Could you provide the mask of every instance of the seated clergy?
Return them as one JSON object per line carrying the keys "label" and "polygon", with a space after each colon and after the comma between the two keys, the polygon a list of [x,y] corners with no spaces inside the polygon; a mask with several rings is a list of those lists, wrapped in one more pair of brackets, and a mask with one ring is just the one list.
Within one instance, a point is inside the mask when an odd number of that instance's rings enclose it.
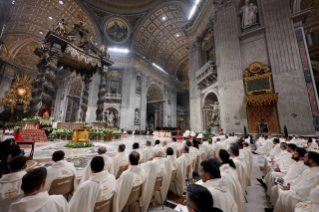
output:
{"label": "seated clergy", "polygon": [[22,181],[21,189],[22,189],[24,193],[24,197],[18,202],[12,204],[10,208],[9,212],[46,212],[50,211],[59,212],[69,212],[70,210],[69,205],[66,200],[62,195],[50,195],[44,189],[46,182],[47,173],[47,169],[43,167],[39,167],[32,170],[28,172],[23,176]]}
{"label": "seated clergy", "polygon": [[140,157],[139,162],[139,163],[143,163],[144,162],[143,158],[143,154],[141,150],[139,148],[139,143],[135,142],[132,147],[133,151],[134,151],[138,152]]}
{"label": "seated clergy", "polygon": [[189,152],[190,151],[188,146],[184,146],[182,150],[182,154],[180,158],[178,159],[183,160],[184,160],[186,165],[186,174],[188,178],[192,178],[193,170],[194,170],[192,165],[193,161],[193,157],[192,156]]}
{"label": "seated clergy", "polygon": [[311,189],[310,194],[310,201],[306,201],[304,202],[298,203],[295,205],[295,209],[294,212],[308,212],[319,211],[319,185],[317,185],[316,188]]}
{"label": "seated clergy", "polygon": [[162,147],[164,155],[165,157],[166,155],[166,150],[168,146],[167,141],[163,141],[162,143]]}
{"label": "seated clergy", "polygon": [[[281,176],[284,176],[284,169],[288,169],[289,167],[294,161],[292,158],[294,150],[296,147],[296,145],[294,144],[288,144],[284,142],[280,143],[280,144],[282,151],[280,155],[280,157],[276,158],[271,164],[275,165],[276,163],[276,167],[270,169],[270,170],[265,177],[264,182],[266,183],[267,187],[271,188],[273,186],[275,177],[280,176],[275,173],[280,173],[282,168],[282,172],[283,171]],[[266,192],[270,193],[268,195],[270,196],[271,189],[270,191],[270,189]],[[258,181],[261,181],[261,179],[258,179]]]}
{"label": "seated clergy", "polygon": [[235,143],[233,143],[230,147],[230,154],[235,164],[238,177],[238,179],[242,187],[243,194],[245,194],[245,190],[247,185],[248,175],[248,174],[245,168],[246,167],[244,159],[241,157],[239,157],[239,148],[237,144]]}
{"label": "seated clergy", "polygon": [[128,165],[128,157],[126,153],[125,154],[125,150],[126,146],[124,144],[120,144],[118,148],[118,154],[113,158],[114,168],[114,176],[117,177],[120,167]]}
{"label": "seated clergy", "polygon": [[[70,202],[70,211],[78,212],[79,211],[94,212],[94,207],[97,202],[101,202],[109,199],[113,197],[113,196],[117,191],[117,185],[115,177],[111,174],[105,168],[105,162],[104,158],[100,156],[95,156],[90,163],[91,172],[92,172],[90,179],[81,184],[77,190],[74,194]],[[117,211],[117,205],[113,203],[113,207],[112,211]]]}
{"label": "seated clergy", "polygon": [[237,158],[243,158],[244,163],[245,165],[245,169],[247,173],[248,178],[247,185],[248,186],[252,185],[251,184],[251,177],[250,179],[251,174],[250,163],[249,159],[249,155],[247,151],[244,151],[244,147],[243,145],[244,141],[243,139],[239,139],[236,143],[238,145],[239,149],[239,157]]}
{"label": "seated clergy", "polygon": [[59,150],[60,151],[55,151],[52,156],[52,159],[54,162],[52,166],[48,168],[48,172],[47,170],[48,175],[46,179],[45,191],[49,191],[52,183],[55,180],[61,178],[69,177],[70,176],[74,176],[74,188],[73,193],[76,189],[77,185],[77,180],[76,169],[73,164],[64,160],[65,153],[63,151]]}
{"label": "seated clergy", "polygon": [[[289,168],[287,173],[275,172],[277,174],[273,174],[273,177],[281,178],[282,181],[283,179],[283,184],[286,185],[290,183],[300,175],[307,167],[304,163],[304,155],[305,155],[307,151],[303,148],[296,148],[293,154],[292,158],[295,162],[291,164]],[[267,192],[267,193],[270,197],[272,205],[275,206],[278,198],[278,188],[282,186],[277,183],[274,184],[270,184],[272,185],[271,189],[269,188],[268,187]],[[272,191],[268,192],[268,190]],[[268,181],[267,184],[268,186]]]}
{"label": "seated clergy", "polygon": [[146,146],[143,150],[142,152],[143,154],[143,160],[144,158],[143,162],[146,162],[152,159],[153,157],[153,148],[151,146],[152,142],[151,144],[151,141],[146,141]]}
{"label": "seated clergy", "polygon": [[310,200],[310,193],[311,189],[316,187],[319,183],[319,153],[315,152],[307,152],[304,158],[304,162],[309,168],[307,169],[300,175],[290,184],[286,186],[282,186],[282,189],[279,189],[279,193],[277,202],[274,209],[274,212],[293,212],[297,203],[305,201]]}
{"label": "seated clergy", "polygon": [[144,172],[140,166],[138,165],[139,161],[139,153],[135,151],[133,151],[129,156],[129,165],[130,163],[129,169],[123,172],[119,179],[117,179],[118,191],[115,195],[114,199],[118,208],[118,212],[123,210],[126,204],[131,193],[133,187],[135,187],[144,183],[146,179],[146,176]]}
{"label": "seated clergy", "polygon": [[[99,147],[97,152],[104,160],[104,165],[105,163],[104,170],[108,170],[108,173],[113,174],[114,172],[114,170],[113,159],[107,155],[106,154],[107,150],[105,146],[101,146],[102,147]],[[84,174],[81,180],[80,184],[81,184],[86,181],[90,179],[92,173],[90,164],[88,164],[85,169],[84,172]]]}
{"label": "seated clergy", "polygon": [[217,137],[215,144],[214,156],[216,156],[217,157],[219,153],[219,150],[223,149],[227,149],[226,148],[224,144],[219,137],[218,139]]}
{"label": "seated clergy", "polygon": [[189,212],[223,212],[219,209],[213,207],[214,203],[214,197],[213,197],[208,189],[200,185],[192,184],[190,184],[187,188],[187,192],[185,196],[187,208]]}
{"label": "seated clergy", "polygon": [[280,142],[278,138],[274,138],[273,141],[273,146],[272,150],[268,153],[268,157],[264,157],[264,165],[263,169],[265,174],[269,174],[268,173],[270,170],[270,166],[271,166],[270,162],[276,161],[281,156],[280,153],[282,153],[282,145],[280,145]]}
{"label": "seated clergy", "polygon": [[174,149],[172,147],[168,147],[166,150],[167,158],[167,160],[169,160],[171,164],[172,168],[172,172],[173,171],[178,169],[178,164],[177,159],[174,153]]}
{"label": "seated clergy", "polygon": [[307,144],[308,148],[311,150],[317,149],[318,148],[318,144],[316,143],[314,139],[310,138],[309,137]]}
{"label": "seated clergy", "polygon": [[155,142],[155,146],[153,147],[153,151],[159,150],[163,151],[163,150],[160,140],[156,140]]}
{"label": "seated clergy", "polygon": [[254,154],[258,154],[262,155],[267,154],[272,150],[273,142],[271,138],[269,137],[268,139],[268,136],[265,136],[265,141],[261,144],[259,146],[256,151],[253,151]]}
{"label": "seated clergy", "polygon": [[178,145],[176,137],[173,137],[172,139],[172,143],[170,145],[171,149],[172,147],[174,151],[173,151],[175,156],[179,155],[177,153],[179,150],[179,143]]}
{"label": "seated clergy", "polygon": [[23,169],[26,168],[26,157],[24,156],[15,156],[9,164],[10,174],[4,174],[0,180],[0,205],[1,211],[7,212],[9,209],[12,203],[17,202],[24,196],[24,192],[21,190],[22,178],[26,173],[27,172]]}
{"label": "seated clergy", "polygon": [[202,186],[206,187],[211,193],[213,197],[214,201],[214,207],[220,209],[225,212],[237,212],[238,208],[236,203],[233,197],[229,191],[227,187],[225,179],[222,178],[220,172],[219,168],[220,164],[219,160],[216,158],[212,159],[210,159],[201,163],[200,171],[200,175],[203,183]]}
{"label": "seated clergy", "polygon": [[242,190],[242,188],[238,179],[238,176],[236,172],[236,167],[234,163],[230,158],[230,157],[229,153],[225,150],[220,150],[219,154],[219,158],[221,162],[220,169],[221,176],[226,180],[227,185],[228,189],[232,195],[238,207],[238,212],[243,212],[244,210],[244,196]]}
{"label": "seated clergy", "polygon": [[[174,183],[171,184],[170,189],[170,190],[179,195],[182,195],[184,190],[185,182],[187,171],[188,158],[184,156],[176,159],[176,157],[169,155],[172,153],[169,153],[169,149],[167,149],[167,155],[168,153],[167,159],[171,161],[173,167],[175,163],[176,169],[176,177],[175,181],[176,185],[177,188],[176,189]],[[185,146],[183,149],[186,148],[188,149],[189,148]]]}

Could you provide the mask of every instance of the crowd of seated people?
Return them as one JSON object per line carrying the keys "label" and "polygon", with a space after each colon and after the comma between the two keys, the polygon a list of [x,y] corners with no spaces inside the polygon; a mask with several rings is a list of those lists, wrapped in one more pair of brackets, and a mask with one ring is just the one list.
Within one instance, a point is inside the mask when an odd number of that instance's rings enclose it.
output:
{"label": "crowd of seated people", "polygon": [[[47,168],[41,167],[33,169],[26,173],[25,168],[26,161],[24,156],[15,156],[8,166],[11,173],[3,175],[0,181],[0,208],[6,208],[2,211],[60,211],[93,212],[96,208],[111,207],[110,211],[118,212],[123,211],[139,211],[146,212],[152,204],[163,205],[169,191],[180,196],[185,195],[185,204],[190,212],[202,212],[220,211],[229,212],[244,212],[245,188],[250,185],[250,178],[252,159],[250,144],[243,138],[238,138],[233,135],[221,135],[207,139],[198,139],[179,141],[175,138],[168,142],[156,140],[154,144],[150,141],[146,141],[146,148],[140,149],[139,144],[135,142],[132,146],[133,151],[129,154],[125,153],[126,145],[122,144],[118,146],[118,153],[112,158],[106,155],[108,149],[102,145],[98,150],[98,155],[94,157],[85,169],[80,184],[77,183],[77,173],[73,164],[66,161],[64,152],[60,150],[52,154],[53,165]],[[70,195],[60,195],[56,192],[58,184],[69,188]],[[202,179],[196,182],[192,176],[197,173]],[[137,199],[132,199],[132,193],[140,191]]]}

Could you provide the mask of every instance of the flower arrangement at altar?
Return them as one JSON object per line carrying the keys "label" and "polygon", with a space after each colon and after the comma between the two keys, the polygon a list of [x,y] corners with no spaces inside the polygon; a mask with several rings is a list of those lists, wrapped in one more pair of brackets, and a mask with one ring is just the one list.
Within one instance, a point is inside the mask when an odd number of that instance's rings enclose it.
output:
{"label": "flower arrangement at altar", "polygon": [[90,122],[93,124],[106,124],[106,121],[100,121],[96,120],[94,121]]}
{"label": "flower arrangement at altar", "polygon": [[71,142],[69,142],[63,147],[76,148],[81,148],[94,147],[94,144],[90,142],[82,142],[76,143],[69,141]]}
{"label": "flower arrangement at altar", "polygon": [[41,127],[42,126],[52,126],[53,123],[55,119],[52,117],[51,116],[48,120],[42,119],[41,119],[39,123]]}
{"label": "flower arrangement at altar", "polygon": [[40,122],[40,117],[36,116],[35,116],[31,118],[24,118],[20,121],[24,123],[27,122],[36,122],[36,123]]}
{"label": "flower arrangement at altar", "polygon": [[14,132],[16,135],[21,128],[22,130],[22,127],[20,126],[15,126],[14,128]]}
{"label": "flower arrangement at altar", "polygon": [[87,125],[90,124],[86,121],[78,121],[75,123],[78,123]]}
{"label": "flower arrangement at altar", "polygon": [[124,133],[122,131],[116,130],[118,131],[113,131],[111,134],[114,136],[122,135]]}

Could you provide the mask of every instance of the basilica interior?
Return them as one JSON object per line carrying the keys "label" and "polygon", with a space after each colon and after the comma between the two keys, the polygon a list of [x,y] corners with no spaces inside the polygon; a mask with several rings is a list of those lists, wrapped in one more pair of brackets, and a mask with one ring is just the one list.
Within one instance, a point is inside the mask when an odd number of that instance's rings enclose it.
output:
{"label": "basilica interior", "polygon": [[[319,0],[0,0],[0,136],[2,141],[13,136],[27,157],[28,171],[38,167],[50,167],[53,163],[51,158],[54,151],[63,150],[68,161],[74,163],[78,182],[84,175],[84,169],[96,154],[98,148],[105,145],[108,156],[115,157],[120,144],[126,144],[126,153],[131,153],[133,143],[138,143],[144,149],[146,140],[165,142],[170,146],[174,137],[181,142],[184,138],[215,139],[227,140],[229,134],[247,138],[252,147],[260,135],[278,137],[296,136],[318,138],[319,130]],[[245,203],[244,211],[263,211],[272,204],[266,200],[268,196],[253,183],[246,190]],[[172,211],[178,204],[185,205],[180,196],[169,190],[164,211]],[[264,162],[259,154],[252,162],[251,180],[260,175],[259,165]],[[193,180],[200,179],[199,166]],[[151,204],[151,211],[159,205]],[[6,163],[0,158],[1,163]]]}

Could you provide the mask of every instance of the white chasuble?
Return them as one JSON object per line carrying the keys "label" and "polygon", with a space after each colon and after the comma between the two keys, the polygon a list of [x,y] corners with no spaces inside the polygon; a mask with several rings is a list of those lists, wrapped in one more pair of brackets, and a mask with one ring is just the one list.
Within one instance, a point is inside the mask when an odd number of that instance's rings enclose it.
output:
{"label": "white chasuble", "polygon": [[290,191],[284,191],[280,189],[279,188],[279,193],[277,202],[275,206],[274,212],[294,212],[295,205],[300,202],[306,201],[310,201],[310,193],[311,189],[316,187],[319,183],[319,168],[318,166],[316,167],[311,167],[305,170],[298,178],[294,180],[290,187]]}
{"label": "white chasuble", "polygon": [[[289,183],[287,182],[291,182],[295,179],[301,174],[302,174],[304,170],[308,168],[309,167],[305,165],[303,160],[299,160],[301,161],[295,162],[288,168],[288,172],[283,176],[282,176],[278,173],[277,175],[277,172],[273,172],[272,178],[273,177],[282,177],[284,180],[285,184]],[[273,206],[277,204],[276,203],[278,198],[278,193],[279,185],[275,185],[271,187],[271,191],[270,195],[269,195]],[[268,190],[270,190],[269,188]],[[268,191],[266,192],[268,193]]]}
{"label": "white chasuble", "polygon": [[238,212],[243,212],[244,210],[244,194],[243,196],[242,188],[238,179],[237,173],[236,173],[235,169],[234,169],[227,164],[222,164],[220,168],[221,175],[224,180],[225,178],[227,188],[232,195],[238,207]]}
{"label": "white chasuble", "polygon": [[120,152],[113,158],[114,168],[114,176],[117,177],[120,167],[128,165],[128,155],[124,152]]}
{"label": "white chasuble", "polygon": [[319,185],[317,185],[315,189],[314,187],[310,192],[310,201],[301,202],[296,204],[295,207],[295,212],[319,212]]}
{"label": "white chasuble", "polygon": [[144,156],[142,150],[138,149],[135,149],[131,151],[135,151],[139,153],[140,158],[139,159],[139,163],[144,163]]}
{"label": "white chasuble", "polygon": [[177,156],[177,152],[179,151],[179,147],[178,143],[174,142],[173,141],[170,145],[171,149],[172,148],[174,152],[173,154],[176,156]]}
{"label": "white chasuble", "polygon": [[164,204],[165,198],[167,195],[169,188],[171,180],[172,172],[173,168],[170,161],[166,158],[161,158],[158,157],[154,158],[152,162],[157,163],[162,165],[160,166],[164,166],[165,170],[166,171],[162,174],[166,174],[163,177],[163,181],[161,189],[162,198],[163,202],[161,203],[160,199],[159,192],[156,192],[155,196],[156,202],[156,203],[161,205]]}
{"label": "white chasuble", "polygon": [[[115,203],[118,207],[118,211],[113,211],[115,212],[122,211],[127,202],[130,195],[133,187],[140,185],[145,183],[146,177],[145,173],[144,172],[140,166],[133,166],[131,165],[128,170],[124,171],[120,177],[121,178],[117,179],[118,191],[115,195],[114,198]],[[144,187],[146,185],[145,184],[142,186]]]}
{"label": "white chasuble", "polygon": [[52,166],[47,169],[47,177],[45,186],[44,191],[49,191],[52,183],[54,180],[63,178],[71,176],[74,176],[74,188],[73,192],[75,192],[77,185],[77,180],[76,169],[73,164],[64,160],[59,160],[61,161],[54,162]]}
{"label": "white chasuble", "polygon": [[245,164],[244,159],[240,157],[235,157],[234,159],[233,157],[233,162],[234,162],[236,166],[236,170],[240,184],[241,184],[243,194],[245,195],[245,190],[247,185],[248,175],[247,170],[245,170],[246,165]]}
{"label": "white chasuble", "polygon": [[[152,198],[154,192],[154,188],[156,180],[157,177],[164,176],[164,178],[166,174],[165,169],[165,165],[157,162],[151,161],[141,165],[142,166],[142,170],[144,170],[146,177],[145,183],[143,187],[143,194],[141,200],[142,212],[146,212],[148,208]],[[155,159],[154,157],[153,161]]]}
{"label": "white chasuble", "polygon": [[22,198],[19,202],[13,203],[9,211],[10,212],[63,212],[69,212],[70,208],[68,203],[65,198],[61,195],[49,195],[47,191],[43,192],[41,192],[35,195],[29,196]]}
{"label": "white chasuble", "polygon": [[9,209],[12,203],[17,202],[24,197],[24,193],[22,189],[21,188],[22,182],[22,178],[26,173],[27,172],[23,170],[23,171],[16,172],[4,175],[2,177],[0,180],[0,211],[7,212]]}
{"label": "white chasuble", "polygon": [[[105,170],[109,171],[107,172],[113,175],[114,173],[114,168],[113,159],[105,154],[101,154],[97,156],[101,156],[104,160],[105,164],[104,166],[104,170]],[[84,174],[80,182],[80,185],[84,182],[90,179],[90,178],[92,174],[90,163],[89,163],[84,170]]]}
{"label": "white chasuble", "polygon": [[272,139],[267,139],[263,145],[258,147],[259,148],[255,151],[258,155],[259,154],[263,155],[269,153],[271,151],[273,144]]}
{"label": "white chasuble", "polygon": [[234,199],[230,193],[226,185],[226,181],[224,179],[218,178],[219,179],[214,179],[208,180],[202,184],[202,186],[207,188],[211,193],[213,197],[214,203],[214,207],[220,209],[224,212],[237,212],[238,208],[236,203]]}
{"label": "white chasuble", "polygon": [[[176,193],[176,191],[178,195],[182,195],[183,194],[183,190],[185,185],[185,181],[186,179],[188,159],[184,156],[185,157],[180,157],[177,159],[176,160],[177,164],[176,165],[176,180],[175,178],[176,187],[177,187],[176,189],[174,183],[171,184],[170,189],[173,193]],[[172,161],[176,161],[174,159],[168,158]],[[174,162],[173,163],[174,165]],[[177,189],[177,192],[176,190]]]}
{"label": "white chasuble", "polygon": [[152,159],[153,157],[153,148],[149,146],[147,146],[143,149],[142,154],[143,152],[143,163],[145,163]]}
{"label": "white chasuble", "polygon": [[[186,176],[187,174],[189,178],[192,178],[193,173],[193,169],[194,170],[192,165],[193,163],[193,156],[189,153],[183,153],[180,158],[185,158],[186,162]],[[188,169],[188,173],[187,170],[187,168]],[[188,168],[189,167],[189,170]]]}
{"label": "white chasuble", "polygon": [[[90,179],[81,184],[73,196],[70,202],[70,212],[78,212],[82,211],[89,212],[93,212],[96,203],[110,199],[117,191],[117,185],[115,177],[106,170],[98,173],[92,173]],[[118,211],[117,206],[113,198],[113,207],[112,211]]]}

